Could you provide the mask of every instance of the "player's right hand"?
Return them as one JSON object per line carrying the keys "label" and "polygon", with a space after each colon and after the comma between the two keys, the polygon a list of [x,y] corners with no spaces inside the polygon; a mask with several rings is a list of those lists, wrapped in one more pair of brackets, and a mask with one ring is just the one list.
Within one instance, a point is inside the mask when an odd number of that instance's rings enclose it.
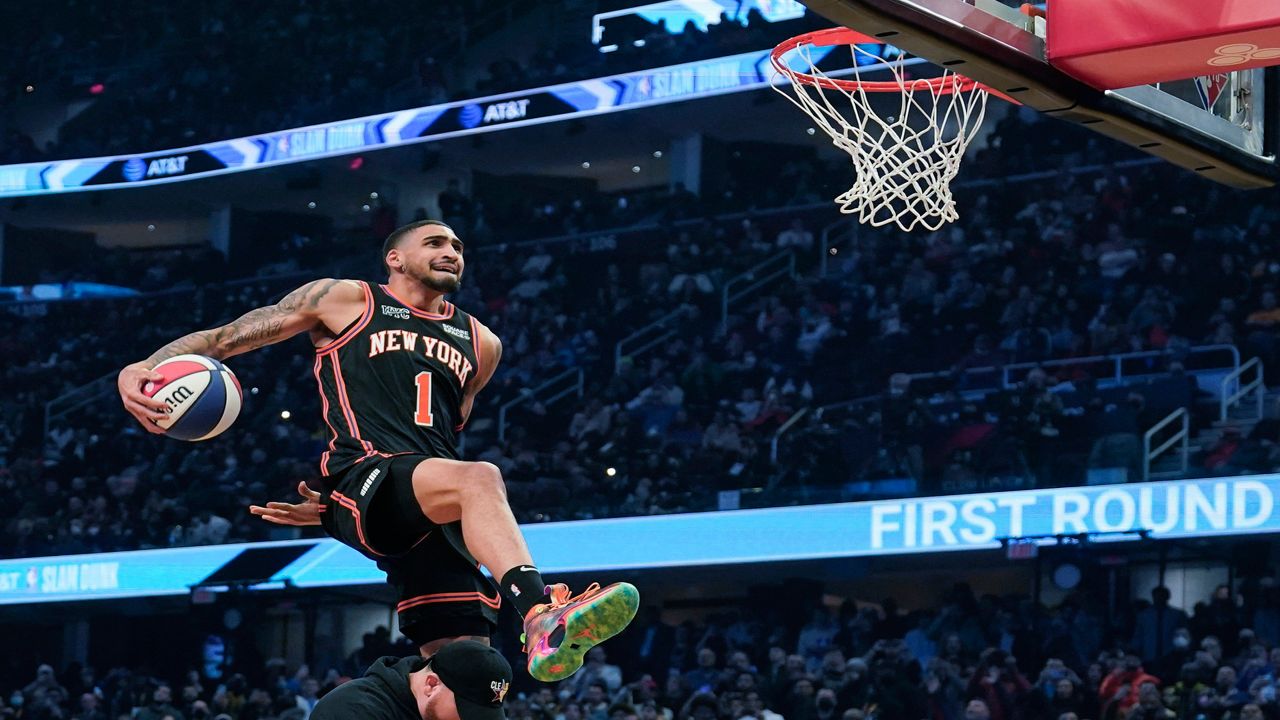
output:
{"label": "player's right hand", "polygon": [[125,409],[150,433],[162,435],[165,431],[155,423],[166,418],[168,407],[163,401],[148,396],[143,393],[143,387],[149,382],[159,382],[164,380],[164,375],[154,371],[146,363],[139,362],[127,366],[120,371],[117,380],[118,390]]}
{"label": "player's right hand", "polygon": [[265,506],[252,505],[248,508],[251,513],[269,522],[282,525],[303,526],[320,525],[320,493],[310,489],[304,481],[299,483],[297,490],[298,494],[305,500],[301,503],[268,502]]}

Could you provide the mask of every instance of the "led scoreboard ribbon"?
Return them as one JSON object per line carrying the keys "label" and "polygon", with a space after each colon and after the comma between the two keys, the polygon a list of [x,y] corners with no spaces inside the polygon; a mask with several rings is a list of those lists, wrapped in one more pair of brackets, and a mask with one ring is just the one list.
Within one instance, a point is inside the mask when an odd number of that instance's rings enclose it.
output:
{"label": "led scoreboard ribbon", "polygon": [[[679,65],[348,120],[177,149],[129,155],[0,166],[0,197],[108,189],[182,181],[358,152],[600,114],[760,88],[772,81],[768,50]],[[829,47],[814,53],[826,55]]]}
{"label": "led scoreboard ribbon", "polygon": [[[993,549],[1005,538],[1113,533],[1097,541],[1118,542],[1137,540],[1131,531],[1146,530],[1153,539],[1259,535],[1280,532],[1280,474],[1227,478],[1005,492],[794,507],[536,524],[523,527],[529,545],[544,572],[559,573],[680,566],[697,566]],[[320,539],[7,560],[0,562],[0,604],[183,594],[231,566],[241,555],[256,552],[296,552],[260,588],[343,586],[384,583],[385,577],[372,562],[353,549],[327,538]]]}

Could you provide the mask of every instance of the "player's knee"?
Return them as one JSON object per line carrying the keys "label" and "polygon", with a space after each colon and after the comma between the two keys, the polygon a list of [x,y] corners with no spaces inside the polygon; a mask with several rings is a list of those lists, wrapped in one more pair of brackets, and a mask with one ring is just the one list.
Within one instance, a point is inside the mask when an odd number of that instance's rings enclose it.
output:
{"label": "player's knee", "polygon": [[488,462],[477,462],[472,465],[469,481],[469,489],[476,492],[506,497],[505,486],[499,467]]}

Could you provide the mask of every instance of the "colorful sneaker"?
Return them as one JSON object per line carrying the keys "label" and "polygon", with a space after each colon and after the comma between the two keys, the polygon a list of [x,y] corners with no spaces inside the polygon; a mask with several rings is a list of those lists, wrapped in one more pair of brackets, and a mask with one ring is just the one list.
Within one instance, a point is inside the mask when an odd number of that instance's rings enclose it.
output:
{"label": "colorful sneaker", "polygon": [[524,619],[523,647],[528,655],[527,668],[530,675],[539,681],[554,682],[567,678],[579,669],[588,650],[622,631],[636,615],[639,605],[639,593],[630,583],[620,582],[602,588],[595,582],[577,596],[571,597],[567,584],[549,585],[550,602],[535,606]]}

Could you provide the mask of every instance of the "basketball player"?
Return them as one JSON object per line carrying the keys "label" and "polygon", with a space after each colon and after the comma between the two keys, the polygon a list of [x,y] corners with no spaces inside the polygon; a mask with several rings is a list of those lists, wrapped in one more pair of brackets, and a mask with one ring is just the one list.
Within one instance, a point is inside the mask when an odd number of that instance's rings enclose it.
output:
{"label": "basketball player", "polygon": [[399,592],[400,629],[428,656],[451,640],[468,637],[486,641],[495,627],[500,597],[476,563],[489,569],[522,617],[528,671],[534,678],[548,682],[568,677],[580,667],[586,650],[623,630],[638,608],[638,593],[631,584],[593,585],[574,598],[563,583],[547,587],[535,565],[508,504],[501,473],[490,463],[459,461],[455,439],[471,412],[475,396],[493,375],[503,350],[497,335],[443,298],[458,289],[464,270],[463,244],[449,226],[428,219],[398,228],[384,242],[382,252],[389,279],[385,285],[338,279],[319,279],[296,289],[274,305],[253,310],[227,325],[186,335],[120,372],[117,383],[125,407],[150,433],[164,432],[154,423],[165,417],[165,404],[144,394],[144,385],[164,379],[152,369],[164,359],[192,352],[221,360],[307,332],[315,351],[314,369],[330,439],[321,457],[317,488],[298,487],[305,501],[252,506],[251,513],[283,525],[322,525],[330,535],[376,561]]}

